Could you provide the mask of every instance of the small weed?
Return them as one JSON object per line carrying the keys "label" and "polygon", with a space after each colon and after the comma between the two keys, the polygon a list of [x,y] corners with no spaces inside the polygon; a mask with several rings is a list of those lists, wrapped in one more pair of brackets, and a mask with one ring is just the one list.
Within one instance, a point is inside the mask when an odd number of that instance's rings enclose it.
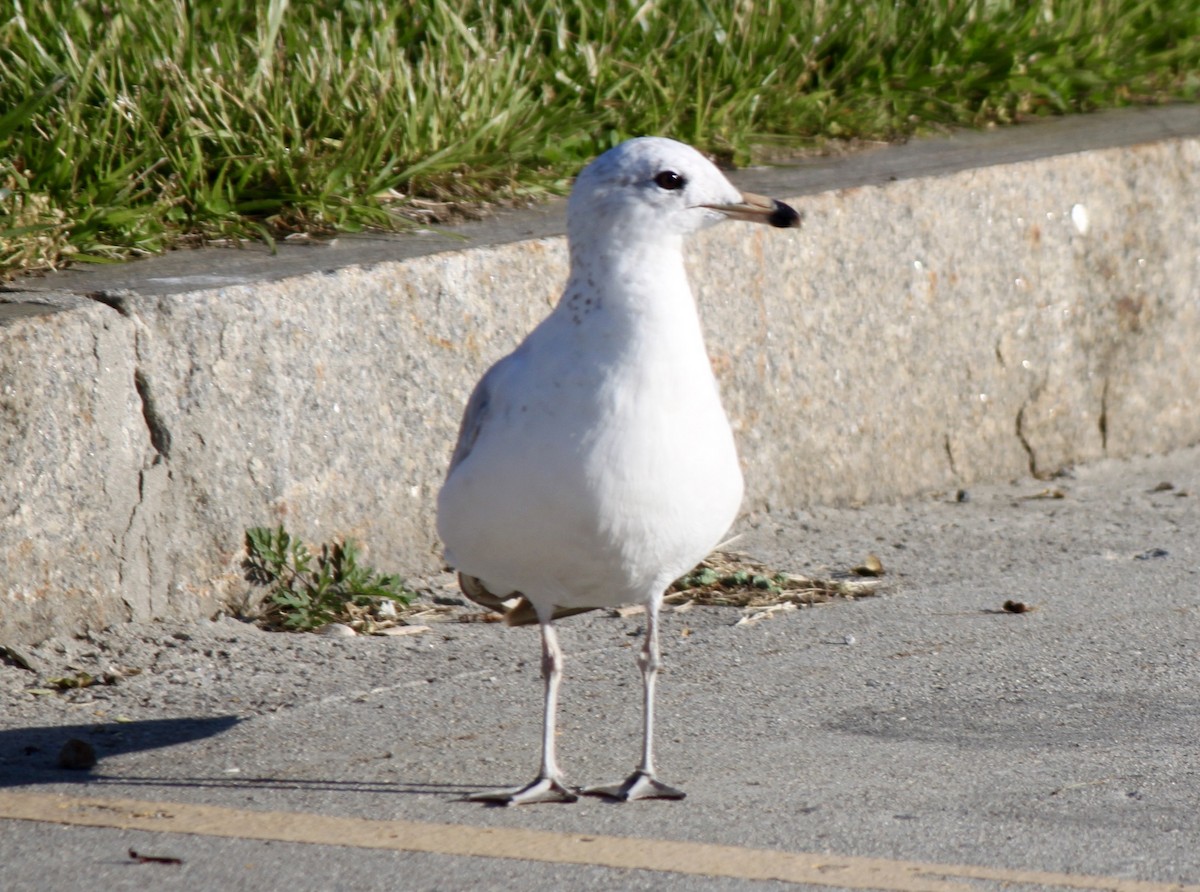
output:
{"label": "small weed", "polygon": [[295,631],[311,631],[332,622],[361,621],[365,613],[385,602],[408,606],[415,596],[400,576],[379,573],[372,567],[359,565],[360,552],[356,543],[351,539],[322,545],[319,554],[313,554],[304,543],[280,527],[256,527],[247,530],[245,544],[247,555],[244,564],[247,579],[256,585],[269,586],[262,621],[267,627]]}
{"label": "small weed", "polygon": [[811,606],[838,598],[853,599],[875,595],[881,584],[881,580],[844,577],[825,579],[817,579],[776,571],[745,555],[719,551],[712,554],[692,571],[679,579],[668,590],[663,602],[674,605],[690,602],[701,605],[758,608],[787,603],[803,606]]}
{"label": "small weed", "polygon": [[738,569],[719,574],[716,569],[703,563],[690,573],[678,580],[672,587],[672,591],[685,591],[693,589],[711,589],[718,588],[726,590],[749,589],[779,594],[789,582],[789,577],[781,573],[764,574],[742,569]]}

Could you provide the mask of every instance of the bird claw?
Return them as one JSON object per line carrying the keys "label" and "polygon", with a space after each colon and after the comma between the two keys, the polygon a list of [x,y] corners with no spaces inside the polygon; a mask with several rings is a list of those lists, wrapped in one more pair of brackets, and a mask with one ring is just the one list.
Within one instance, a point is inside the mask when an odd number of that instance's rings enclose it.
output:
{"label": "bird claw", "polygon": [[680,800],[686,797],[686,792],[660,782],[646,771],[638,770],[623,782],[616,784],[587,787],[580,790],[581,794],[600,796],[620,801],[631,801],[639,799],[669,799]]}
{"label": "bird claw", "polygon": [[508,806],[547,802],[556,802],[569,803],[577,801],[578,797],[577,793],[555,778],[540,777],[524,787],[488,791],[469,795],[466,800]]}

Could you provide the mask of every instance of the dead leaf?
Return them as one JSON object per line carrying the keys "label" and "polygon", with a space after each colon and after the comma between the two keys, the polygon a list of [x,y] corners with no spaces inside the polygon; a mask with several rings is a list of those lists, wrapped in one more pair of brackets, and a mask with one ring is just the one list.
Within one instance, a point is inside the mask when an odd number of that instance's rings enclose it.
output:
{"label": "dead leaf", "polygon": [[431,631],[431,627],[427,625],[407,625],[403,626],[393,626],[377,630],[375,634],[393,637],[400,637],[420,634]]}
{"label": "dead leaf", "polygon": [[751,608],[752,612],[746,614],[733,625],[738,626],[746,626],[755,624],[782,612],[796,611],[798,607],[795,603],[785,602],[763,607]]}
{"label": "dead leaf", "polygon": [[1024,500],[1055,500],[1064,499],[1066,495],[1065,491],[1059,488],[1055,487],[1045,489],[1038,493],[1021,497]]}
{"label": "dead leaf", "polygon": [[60,691],[83,688],[102,683],[101,680],[84,671],[80,671],[74,676],[59,677],[47,679],[47,684]]}
{"label": "dead leaf", "polygon": [[872,577],[879,577],[884,575],[884,569],[881,561],[879,557],[873,553],[869,553],[861,565],[854,567],[851,572],[859,576]]}

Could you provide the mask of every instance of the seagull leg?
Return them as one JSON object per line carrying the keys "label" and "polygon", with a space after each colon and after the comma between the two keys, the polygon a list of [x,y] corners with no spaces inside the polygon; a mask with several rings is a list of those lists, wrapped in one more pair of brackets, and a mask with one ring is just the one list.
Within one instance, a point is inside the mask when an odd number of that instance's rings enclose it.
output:
{"label": "seagull leg", "polygon": [[684,799],[686,794],[682,791],[658,781],[655,776],[653,757],[654,705],[655,699],[656,676],[661,662],[658,639],[658,623],[659,603],[656,599],[647,605],[647,624],[644,643],[637,662],[643,676],[644,688],[644,731],[642,756],[640,766],[625,780],[617,784],[588,787],[581,790],[583,794],[601,796],[622,801],[653,798],[672,799]]}
{"label": "seagull leg", "polygon": [[555,758],[555,733],[558,691],[561,679],[563,658],[556,634],[548,618],[540,620],[543,650],[542,669],[545,686],[542,756],[541,769],[537,778],[529,784],[522,787],[490,791],[469,795],[468,800],[500,804],[508,806],[541,802],[575,802],[578,798],[577,794],[564,784]]}

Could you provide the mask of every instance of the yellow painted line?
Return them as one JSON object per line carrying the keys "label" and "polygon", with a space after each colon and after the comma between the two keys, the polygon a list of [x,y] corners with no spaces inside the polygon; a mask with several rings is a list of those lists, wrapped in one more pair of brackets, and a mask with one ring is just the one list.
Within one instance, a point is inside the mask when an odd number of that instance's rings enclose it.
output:
{"label": "yellow painted line", "polygon": [[168,802],[0,791],[0,818],[119,829],[492,858],[635,869],[695,875],[903,892],[963,892],[976,887],[960,881],[988,881],[1002,884],[1137,892],[1200,892],[1200,886],[1136,881],[1109,877],[789,852],[690,842],[396,820],[374,820]]}

